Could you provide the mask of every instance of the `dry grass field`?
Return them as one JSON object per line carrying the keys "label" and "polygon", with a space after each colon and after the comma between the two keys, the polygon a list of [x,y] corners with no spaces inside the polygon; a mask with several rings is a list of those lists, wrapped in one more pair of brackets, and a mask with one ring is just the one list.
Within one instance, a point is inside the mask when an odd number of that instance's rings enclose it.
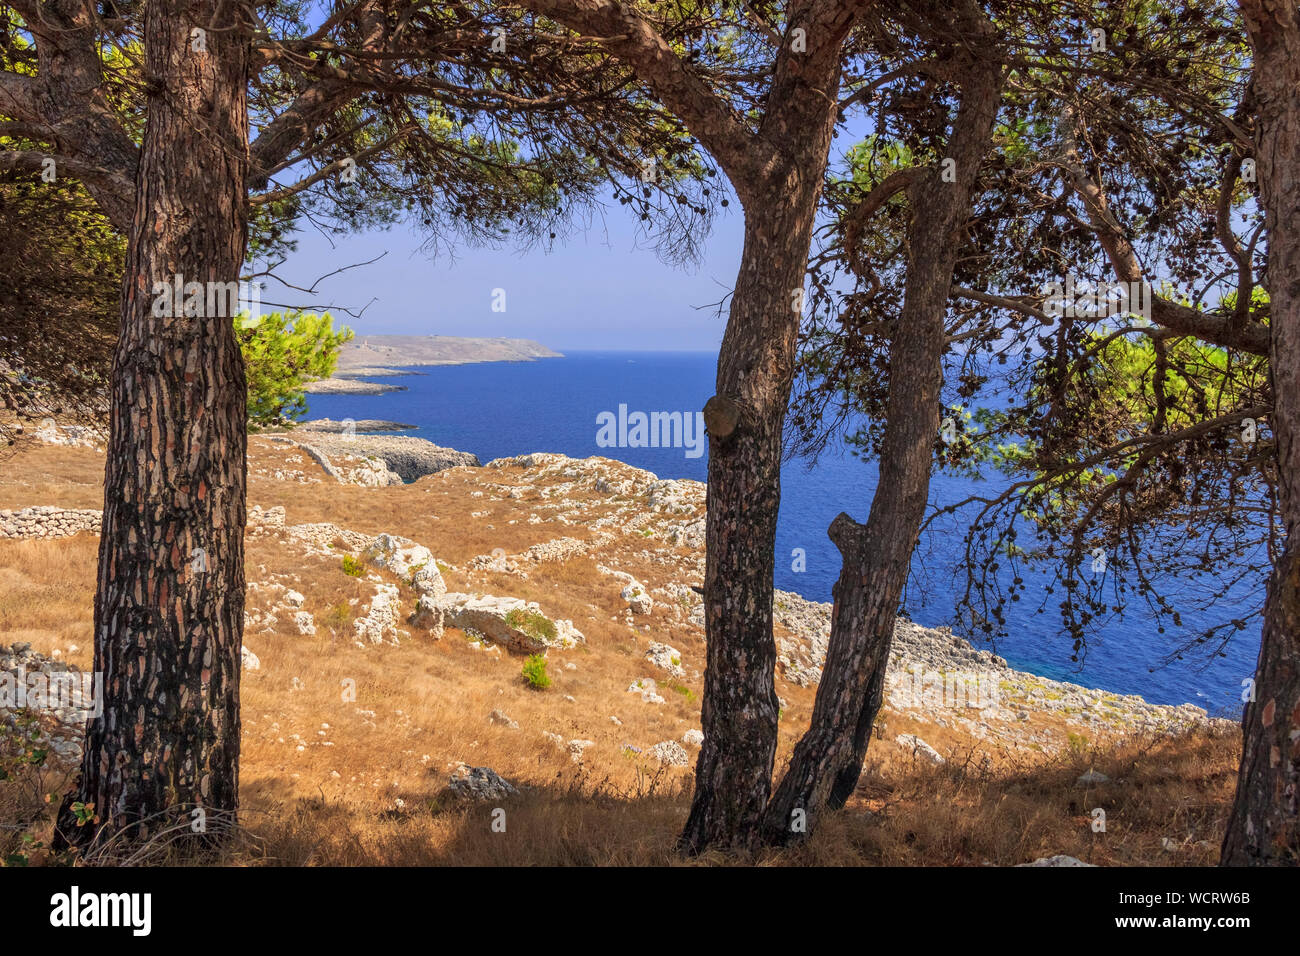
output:
{"label": "dry grass field", "polygon": [[[358,645],[352,626],[381,583],[401,583],[386,572],[345,573],[342,553],[313,553],[283,530],[248,535],[249,627],[244,641],[261,665],[243,674],[241,833],[224,862],[241,865],[678,864],[673,843],[688,810],[695,746],[686,767],[661,766],[647,751],[698,726],[705,646],[700,628],[659,594],[668,582],[697,583],[698,551],[667,540],[668,521],[655,515],[628,528],[626,501],[575,482],[558,498],[526,468],[452,469],[399,488],[366,488],[327,483],[312,462],[296,450],[255,438],[250,456],[250,504],[285,508],[287,525],[327,522],[364,535],[399,534],[433,550],[450,591],[507,595],[537,602],[548,617],[571,619],[587,643],[547,654],[548,689],[535,691],[520,675],[524,658],[449,627],[439,640],[408,627],[398,643]],[[857,794],[801,847],[752,860],[709,856],[692,863],[799,865],[1012,865],[1059,853],[1106,865],[1205,865],[1216,861],[1239,758],[1239,737],[1227,730],[1087,735],[1063,726],[1059,713],[1031,713],[1024,729],[1060,738],[1058,747],[1012,748],[969,735],[958,725],[909,718],[886,707]],[[37,651],[92,668],[92,613],[97,537],[86,533],[58,540],[0,540],[0,643],[28,642]],[[0,510],[39,505],[99,508],[103,457],[92,450],[32,444],[0,463]],[[46,863],[52,813],[72,769],[51,756],[44,767],[19,769],[0,783],[0,859],[23,849],[31,864]],[[596,541],[597,530],[613,537],[590,552],[509,571],[476,570],[473,559],[500,549],[512,557],[556,538]],[[447,793],[448,776],[459,763],[493,768],[521,791],[502,803],[468,804]],[[809,720],[815,689],[777,680],[783,703],[778,769]],[[647,584],[658,601],[649,615],[631,615],[615,581],[599,568],[611,565]],[[666,642],[681,651],[683,675],[671,678],[644,659],[650,642]],[[948,759],[935,767],[894,742],[903,733],[917,733]],[[282,604],[288,590],[300,592],[317,633],[301,634]],[[628,684],[645,676],[657,679],[663,704],[645,702]],[[1106,774],[1108,783],[1080,786],[1078,776],[1089,769]],[[1106,832],[1092,832],[1092,810],[1105,809]],[[492,826],[496,806],[505,809],[505,832]],[[495,710],[509,716],[517,728],[489,720]]]}

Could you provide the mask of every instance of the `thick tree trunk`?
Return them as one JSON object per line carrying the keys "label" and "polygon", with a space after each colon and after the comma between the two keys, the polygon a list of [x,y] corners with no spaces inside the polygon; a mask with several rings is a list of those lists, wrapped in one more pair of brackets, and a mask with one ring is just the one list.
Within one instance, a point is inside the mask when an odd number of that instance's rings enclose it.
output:
{"label": "thick tree trunk", "polygon": [[1267,286],[1271,303],[1270,331],[1274,434],[1277,442],[1281,513],[1286,533],[1284,551],[1268,583],[1261,647],[1255,679],[1255,700],[1246,706],[1243,725],[1243,756],[1236,794],[1222,850],[1221,862],[1226,865],[1300,864],[1300,484],[1300,310],[1300,106],[1300,18],[1295,4],[1268,0],[1244,0],[1241,4],[1254,50],[1253,76],[1258,104],[1256,159],[1268,239]]}
{"label": "thick tree trunk", "polygon": [[774,680],[776,656],[772,627],[775,532],[779,506],[783,427],[791,390],[808,254],[833,128],[839,71],[837,55],[830,75],[801,85],[797,91],[777,91],[790,105],[765,133],[783,145],[782,168],[760,188],[743,193],[746,215],[744,250],[718,364],[717,392],[704,409],[711,440],[708,473],[705,594],[707,658],[702,709],[703,746],[697,762],[694,797],[680,845],[692,854],[710,847],[755,848],[770,789],[777,737],[778,705]]}
{"label": "thick tree trunk", "polygon": [[[251,18],[243,2],[153,0],[145,15],[145,59],[150,95],[129,240],[122,327],[114,362],[111,425],[95,613],[95,669],[103,674],[103,714],[89,723],[79,781],[60,812],[60,837],[71,844],[140,843],[171,827],[169,837],[205,843],[230,821],[237,806],[240,729],[238,700],[244,591],[246,384],[228,301],[208,296],[209,284],[237,282],[246,242],[245,192],[248,167],[247,85]],[[155,283],[177,283],[203,283],[201,315],[157,315]],[[99,820],[79,827],[73,803],[83,803]]]}
{"label": "thick tree trunk", "polygon": [[956,163],[955,181],[944,183],[939,169],[930,170],[910,187],[909,258],[902,315],[891,337],[889,389],[877,487],[866,525],[859,525],[842,512],[830,526],[829,535],[842,554],[842,570],[834,588],[831,637],[810,728],[796,746],[791,763],[768,808],[764,825],[764,841],[776,844],[796,842],[811,833],[823,809],[840,807],[855,789],[882,697],[896,612],[928,496],[932,459],[939,428],[946,313],[954,265],[979,166],[988,149],[1002,75],[997,63],[967,59],[962,79],[963,97],[947,152]]}

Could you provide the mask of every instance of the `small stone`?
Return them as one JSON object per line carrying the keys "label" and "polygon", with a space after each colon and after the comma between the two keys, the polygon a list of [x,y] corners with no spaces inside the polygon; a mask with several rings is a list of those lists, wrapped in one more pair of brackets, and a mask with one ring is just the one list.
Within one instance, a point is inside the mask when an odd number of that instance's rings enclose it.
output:
{"label": "small stone", "polygon": [[573,762],[577,763],[581,763],[586,749],[594,745],[594,741],[582,739],[574,739],[567,742],[567,748]]}
{"label": "small stone", "polygon": [[648,703],[663,704],[665,699],[657,693],[657,682],[651,678],[642,678],[635,681],[627,688],[627,692],[640,694],[642,700]]}
{"label": "small stone", "polygon": [[645,658],[652,664],[676,677],[684,676],[681,653],[675,648],[663,643],[656,642],[650,644],[645,654]]}
{"label": "small stone", "polygon": [[930,745],[914,734],[902,734],[896,737],[896,742],[911,750],[915,756],[919,757],[934,765],[942,765],[946,760]]}
{"label": "small stone", "polygon": [[449,780],[449,788],[454,795],[470,799],[479,800],[499,799],[516,794],[518,789],[490,768],[482,767],[469,767],[461,764],[452,774]]}
{"label": "small stone", "polygon": [[1095,867],[1095,864],[1088,863],[1068,855],[1060,854],[1053,856],[1040,858],[1028,863],[1024,863],[1016,865],[1023,867]]}
{"label": "small stone", "polygon": [[630,612],[634,614],[649,614],[653,607],[653,603],[644,586],[637,581],[633,580],[621,590],[621,598],[628,603]]}
{"label": "small stone", "polygon": [[675,741],[664,741],[657,744],[650,749],[650,755],[668,766],[687,766],[689,761],[688,754],[682,746]]}

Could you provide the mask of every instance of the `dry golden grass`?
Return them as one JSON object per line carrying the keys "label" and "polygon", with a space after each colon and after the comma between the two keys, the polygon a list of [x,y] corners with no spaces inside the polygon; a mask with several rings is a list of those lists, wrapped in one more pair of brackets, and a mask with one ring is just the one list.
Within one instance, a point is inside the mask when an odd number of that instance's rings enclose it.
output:
{"label": "dry golden grass", "polygon": [[[522,657],[477,649],[456,629],[436,641],[415,634],[398,645],[355,646],[350,622],[374,594],[374,584],[345,574],[337,557],[307,557],[281,534],[249,537],[247,551],[250,611],[269,608],[278,585],[303,592],[319,632],[302,637],[284,612],[271,630],[251,629],[244,639],[262,666],[243,675],[242,835],[226,862],[249,865],[670,864],[681,862],[673,847],[689,806],[690,768],[664,768],[624,745],[645,749],[698,726],[704,643],[695,630],[658,612],[629,626],[616,590],[587,556],[528,568],[528,576],[459,570],[446,574],[449,589],[505,594],[538,601],[549,617],[570,617],[587,636],[587,645],[547,655],[552,687],[535,692],[521,678]],[[711,855],[695,862],[788,865],[1008,865],[1062,852],[1107,865],[1200,865],[1215,861],[1240,754],[1237,736],[1196,732],[1174,737],[1097,740],[1052,754],[998,749],[957,729],[916,722],[885,708],[858,794],[799,848],[764,853],[757,861]],[[515,555],[534,543],[588,532],[559,522],[526,523],[532,489],[512,505],[471,496],[483,474],[458,468],[401,488],[381,490],[275,481],[258,474],[294,454],[254,442],[251,503],[286,506],[289,523],[326,521],[364,533],[397,532],[426,545],[442,560],[459,565],[498,546]],[[55,541],[0,541],[0,641],[23,641],[89,668],[97,537],[86,535]],[[17,481],[10,461],[0,479],[0,503],[94,506],[103,458],[75,449],[36,449],[47,486]],[[48,795],[62,791],[70,768],[51,766],[0,785],[1,851],[9,852],[19,825],[48,840]],[[492,830],[493,804],[466,806],[445,793],[455,763],[492,767],[523,791],[505,803],[506,832]],[[779,766],[810,719],[814,691],[783,682]],[[649,641],[666,641],[681,650],[688,675],[671,681],[642,658]],[[892,739],[914,731],[951,759],[940,769],[919,763]],[[665,567],[629,552],[619,566],[651,584],[664,579]],[[638,676],[657,679],[666,703],[650,705],[625,690]],[[546,735],[594,741],[577,764]],[[1115,782],[1085,789],[1074,781],[1086,769],[1099,769]],[[1107,811],[1107,833],[1093,834],[1090,813],[1097,806]],[[1027,726],[1056,728],[1060,715],[1035,714]],[[520,725],[514,730],[488,722],[498,708]],[[491,481],[520,482],[509,468]]]}
{"label": "dry golden grass", "polygon": [[13,449],[6,449],[0,460],[0,510],[20,509],[27,506],[56,504],[68,508],[101,508],[103,504],[102,484],[104,469],[104,456],[90,449],[46,445],[29,438],[20,438]]}
{"label": "dry golden grass", "polygon": [[97,535],[83,533],[57,542],[26,540],[0,540],[0,641],[7,644],[25,641],[47,654],[57,648],[66,655],[69,646],[78,646],[79,652],[66,658],[85,665],[91,664],[93,604],[96,564],[99,540]]}

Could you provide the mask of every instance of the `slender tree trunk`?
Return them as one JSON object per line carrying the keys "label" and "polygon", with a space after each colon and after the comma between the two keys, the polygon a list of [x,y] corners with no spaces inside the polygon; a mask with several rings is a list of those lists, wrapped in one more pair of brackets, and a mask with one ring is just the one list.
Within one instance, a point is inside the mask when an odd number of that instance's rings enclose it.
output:
{"label": "slender tree trunk", "polygon": [[772,621],[775,533],[780,497],[781,435],[792,379],[799,316],[794,310],[794,291],[803,286],[815,200],[790,195],[772,198],[771,214],[747,217],[742,265],[719,362],[716,397],[705,407],[711,442],[708,472],[705,593],[707,654],[702,712],[703,744],[696,771],[695,796],[682,844],[692,852],[711,845],[748,845],[769,795],[777,736],[778,704],[774,681],[776,658]]}
{"label": "slender tree trunk", "polygon": [[518,0],[523,6],[553,18],[582,35],[600,37],[602,46],[629,65],[667,108],[673,111],[724,168],[746,212],[745,245],[718,364],[717,392],[704,407],[710,438],[705,599],[707,654],[702,720],[704,740],[696,768],[694,798],[679,846],[688,854],[714,847],[756,847],[771,780],[776,741],[775,646],[771,628],[775,529],[780,493],[781,438],[792,380],[801,304],[795,297],[803,287],[812,230],[837,113],[843,46],[852,28],[872,5],[868,0],[793,0],[784,8],[784,34],[773,62],[763,117],[756,132],[725,97],[630,5],[609,0]]}
{"label": "slender tree trunk", "polygon": [[839,69],[837,56],[830,75],[810,82],[797,91],[773,91],[794,105],[774,121],[773,139],[785,144],[784,168],[760,189],[747,192],[744,250],[718,364],[717,393],[704,408],[711,443],[708,470],[705,595],[707,655],[702,712],[703,745],[697,762],[694,799],[680,845],[692,854],[714,846],[750,849],[757,846],[763,813],[770,791],[777,738],[778,704],[774,680],[776,653],[772,627],[775,533],[779,506],[783,427],[792,384],[807,262],[834,122]]}
{"label": "slender tree trunk", "polygon": [[[103,675],[103,714],[88,724],[80,776],[59,814],[60,839],[85,847],[94,839],[141,843],[169,825],[198,842],[207,842],[237,809],[240,732],[238,701],[244,594],[246,384],[228,301],[209,297],[209,284],[237,282],[247,234],[249,12],[243,0],[152,0],[145,14],[144,48],[149,101],[129,240],[121,333],[113,368],[111,425],[95,613],[95,670]],[[156,305],[157,283],[178,283],[203,283],[198,316]],[[99,822],[78,826],[73,803],[83,803]]]}
{"label": "slender tree trunk", "polygon": [[887,422],[880,454],[878,483],[865,526],[841,512],[828,531],[842,556],[842,569],[835,586],[831,637],[810,728],[795,748],[790,765],[770,803],[764,825],[764,840],[777,844],[795,842],[809,835],[823,810],[841,807],[856,786],[882,696],[896,613],[928,497],[932,459],[939,429],[946,314],[953,270],[979,167],[988,149],[1001,83],[1001,68],[997,63],[964,56],[963,97],[947,152],[956,164],[954,182],[944,182],[939,168],[929,170],[909,188],[908,265],[903,311],[891,338]]}
{"label": "slender tree trunk", "polygon": [[1243,754],[1236,794],[1222,848],[1221,862],[1226,865],[1295,865],[1300,863],[1300,484],[1300,309],[1300,113],[1300,17],[1295,4],[1268,0],[1243,0],[1241,5],[1254,49],[1253,77],[1258,104],[1256,161],[1268,237],[1267,285],[1271,304],[1270,329],[1274,435],[1277,443],[1281,513],[1286,535],[1283,552],[1268,583],[1254,698],[1244,709]]}

